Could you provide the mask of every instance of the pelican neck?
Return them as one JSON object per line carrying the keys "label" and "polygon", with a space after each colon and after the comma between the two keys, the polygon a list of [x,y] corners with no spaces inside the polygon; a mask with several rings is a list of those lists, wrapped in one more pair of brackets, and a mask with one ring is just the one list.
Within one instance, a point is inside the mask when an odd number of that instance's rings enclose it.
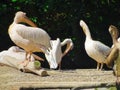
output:
{"label": "pelican neck", "polygon": [[87,28],[86,26],[85,31],[86,38],[92,39],[90,31],[88,27]]}

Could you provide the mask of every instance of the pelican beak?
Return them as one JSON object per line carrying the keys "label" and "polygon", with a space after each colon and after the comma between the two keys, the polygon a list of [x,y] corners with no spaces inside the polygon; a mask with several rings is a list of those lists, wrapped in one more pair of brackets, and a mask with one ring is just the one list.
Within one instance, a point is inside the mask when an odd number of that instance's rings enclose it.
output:
{"label": "pelican beak", "polygon": [[29,25],[33,27],[37,27],[37,25],[30,20],[27,16],[24,16],[23,21]]}
{"label": "pelican beak", "polygon": [[40,61],[44,61],[44,59],[34,54],[31,55],[36,59]]}

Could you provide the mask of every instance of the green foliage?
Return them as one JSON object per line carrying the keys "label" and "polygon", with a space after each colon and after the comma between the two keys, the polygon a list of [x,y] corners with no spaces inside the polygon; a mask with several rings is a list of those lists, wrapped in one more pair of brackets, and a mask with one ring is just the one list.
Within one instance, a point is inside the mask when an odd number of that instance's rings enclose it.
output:
{"label": "green foliage", "polygon": [[12,2],[17,2],[19,0],[12,0]]}
{"label": "green foliage", "polygon": [[30,18],[32,21],[36,23],[38,19],[37,17],[34,17]]}
{"label": "green foliage", "polygon": [[35,4],[34,0],[11,0],[12,3],[16,3],[16,2],[20,3],[29,4]]}

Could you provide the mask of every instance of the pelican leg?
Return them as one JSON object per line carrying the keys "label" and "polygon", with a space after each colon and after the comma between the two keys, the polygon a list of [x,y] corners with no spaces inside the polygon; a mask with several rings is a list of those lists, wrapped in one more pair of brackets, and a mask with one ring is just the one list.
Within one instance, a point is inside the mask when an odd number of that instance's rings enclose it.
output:
{"label": "pelican leg", "polygon": [[99,70],[100,64],[101,63],[97,63],[97,70]]}
{"label": "pelican leg", "polygon": [[27,60],[27,58],[28,52],[26,52],[25,56],[25,60]]}
{"label": "pelican leg", "polygon": [[31,61],[31,57],[32,53],[30,52],[29,54],[28,61]]}
{"label": "pelican leg", "polygon": [[[31,55],[33,54],[31,52],[27,53],[26,57],[27,59],[24,61],[24,67],[27,66],[30,61],[31,61]],[[27,56],[29,57],[27,58]],[[28,55],[29,55],[29,56]]]}
{"label": "pelican leg", "polygon": [[59,68],[60,71],[61,69],[61,60],[58,64]]}
{"label": "pelican leg", "polygon": [[101,71],[103,67],[103,63],[101,63],[100,69]]}
{"label": "pelican leg", "polygon": [[[25,60],[19,63],[20,65],[21,63],[24,67],[27,66],[31,58],[31,52],[29,58],[28,56],[29,54],[27,51],[25,55]],[[28,58],[27,58],[27,57],[28,57]]]}

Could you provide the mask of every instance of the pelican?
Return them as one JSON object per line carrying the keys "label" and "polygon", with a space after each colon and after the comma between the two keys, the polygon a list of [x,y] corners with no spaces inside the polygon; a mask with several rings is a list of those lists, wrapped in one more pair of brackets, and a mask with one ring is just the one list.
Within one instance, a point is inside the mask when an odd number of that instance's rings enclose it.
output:
{"label": "pelican", "polygon": [[[19,61],[21,61],[25,60],[25,51],[24,50],[19,48],[20,47],[15,46],[11,46],[8,50],[3,50],[5,51],[0,52],[0,57],[2,61],[2,57],[7,56],[12,57]],[[43,61],[43,60],[45,60],[40,57],[34,54],[32,54],[30,59],[32,60],[30,61],[35,61],[35,59]]]}
{"label": "pelican", "polygon": [[[96,61],[97,63],[97,70],[100,70],[98,69],[102,70],[103,66],[103,64],[106,62],[103,62],[107,59],[106,58],[110,51],[110,47],[107,46],[99,41],[94,40],[92,39],[90,31],[86,23],[82,20],[80,22],[80,27],[81,25],[82,29],[84,32],[86,36],[85,43],[85,48],[86,52],[88,55],[90,57]],[[100,65],[101,63],[101,67]]]}
{"label": "pelican", "polygon": [[[72,50],[74,45],[73,44],[72,40],[69,38],[65,39],[62,43],[58,37],[56,40],[52,40],[50,41],[51,43],[52,49],[49,50],[49,54],[45,54],[45,56],[49,64],[51,69],[56,69],[59,65],[59,69],[61,69],[61,61],[62,57],[63,57],[71,50]],[[67,43],[66,49],[65,49],[63,53],[62,51],[62,46],[66,45]]]}
{"label": "pelican", "polygon": [[[37,27],[31,20],[27,18],[26,13],[22,12],[23,11],[18,11],[15,15],[13,23],[9,26],[8,33],[12,41],[18,46],[22,48],[26,51],[26,56],[25,54],[26,60],[25,58],[23,65],[24,63],[24,67],[25,66],[29,63],[31,55],[34,52],[40,52],[47,53],[48,49],[51,48],[50,41],[51,38],[50,37],[45,30],[41,29],[42,28],[37,28]],[[27,23],[29,25],[31,26],[27,26],[19,23],[23,22],[21,23]],[[27,57],[29,54],[30,56],[27,59]]]}
{"label": "pelican", "polygon": [[[19,59],[22,59],[20,57],[23,57],[25,55],[25,51],[22,49],[16,46],[12,46],[7,50],[10,51],[11,56],[12,55],[12,51],[14,56],[16,56],[18,58],[19,57]],[[44,61],[44,59],[39,56],[36,55],[35,54],[32,54],[31,61],[34,61],[36,59],[36,60]],[[24,55],[21,56],[19,55],[19,56],[14,55],[16,53],[18,54],[18,53],[24,54]],[[30,56],[28,55],[28,57]],[[20,57],[19,56],[20,56]],[[25,58],[24,58],[25,59]],[[23,59],[22,60],[23,60]]]}
{"label": "pelican", "polygon": [[115,76],[117,76],[117,82],[119,82],[120,83],[118,79],[119,76],[120,78],[120,42],[118,40],[119,33],[117,28],[115,26],[111,25],[109,27],[109,32],[111,35],[113,42],[114,47],[112,49],[108,57],[107,58],[106,63],[109,68],[113,68]]}

